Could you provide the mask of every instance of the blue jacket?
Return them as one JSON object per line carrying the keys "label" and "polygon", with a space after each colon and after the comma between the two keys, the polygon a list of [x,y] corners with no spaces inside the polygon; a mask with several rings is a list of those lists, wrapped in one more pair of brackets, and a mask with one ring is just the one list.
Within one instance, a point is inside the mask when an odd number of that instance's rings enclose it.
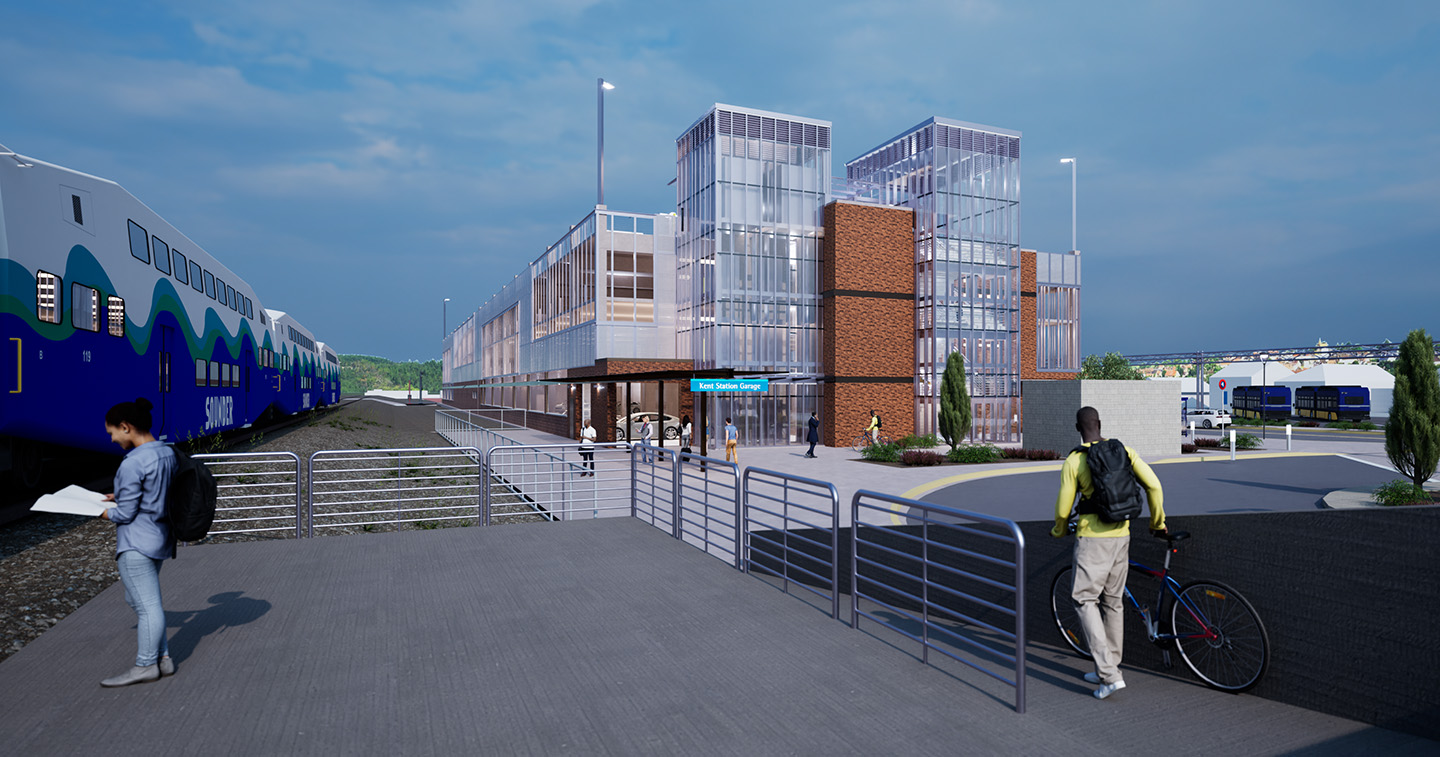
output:
{"label": "blue jacket", "polygon": [[117,525],[117,556],[124,551],[136,551],[153,559],[166,559],[175,557],[175,545],[169,525],[165,520],[167,496],[171,478],[176,467],[176,459],[171,447],[155,440],[134,448],[125,455],[114,478],[114,506],[106,510],[106,517]]}

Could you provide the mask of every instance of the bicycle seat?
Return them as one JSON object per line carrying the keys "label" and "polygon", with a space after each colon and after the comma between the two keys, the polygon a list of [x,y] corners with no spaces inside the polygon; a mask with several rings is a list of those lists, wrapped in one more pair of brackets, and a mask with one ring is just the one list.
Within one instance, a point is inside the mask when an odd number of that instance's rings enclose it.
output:
{"label": "bicycle seat", "polygon": [[1176,531],[1172,532],[1168,532],[1160,537],[1163,538],[1168,542],[1173,545],[1173,544],[1190,538],[1190,533],[1187,531]]}

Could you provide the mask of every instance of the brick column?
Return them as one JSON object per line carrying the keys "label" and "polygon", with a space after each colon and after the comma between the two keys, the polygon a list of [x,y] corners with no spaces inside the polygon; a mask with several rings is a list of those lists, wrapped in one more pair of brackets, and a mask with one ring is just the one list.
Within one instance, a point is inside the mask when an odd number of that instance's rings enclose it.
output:
{"label": "brick column", "polygon": [[880,412],[886,434],[897,439],[914,431],[915,328],[914,323],[914,213],[909,209],[834,201],[824,208],[824,239],[821,288],[823,333],[822,362],[825,378],[821,417],[821,440],[827,446],[848,446],[852,438],[869,424],[870,409]]}

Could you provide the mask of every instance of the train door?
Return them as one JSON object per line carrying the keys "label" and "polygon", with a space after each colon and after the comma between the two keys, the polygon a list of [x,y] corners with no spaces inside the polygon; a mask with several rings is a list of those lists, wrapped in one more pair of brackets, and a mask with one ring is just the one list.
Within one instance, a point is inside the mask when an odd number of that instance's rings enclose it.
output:
{"label": "train door", "polygon": [[158,392],[160,400],[158,404],[160,411],[157,427],[162,437],[166,434],[169,397],[171,390],[171,352],[174,340],[174,331],[173,327],[161,325],[160,330],[160,349],[158,357]]}
{"label": "train door", "polygon": [[251,371],[254,360],[252,347],[247,342],[242,349],[242,401],[243,423],[251,423],[252,417],[249,408],[251,385]]}

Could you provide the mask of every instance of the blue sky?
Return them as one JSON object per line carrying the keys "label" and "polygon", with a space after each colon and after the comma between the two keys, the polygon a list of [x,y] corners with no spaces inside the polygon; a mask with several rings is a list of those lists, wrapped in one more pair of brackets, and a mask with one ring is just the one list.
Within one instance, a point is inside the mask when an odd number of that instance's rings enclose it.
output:
{"label": "blue sky", "polygon": [[339,351],[423,359],[438,356],[443,298],[453,327],[587,212],[595,200],[595,79],[601,75],[619,86],[606,97],[606,203],[619,210],[673,211],[674,138],[713,103],[723,102],[832,120],[835,167],[932,114],[1022,131],[1022,246],[1058,252],[1070,244],[1070,171],[1059,158],[1079,158],[1079,246],[1084,255],[1083,351],[1148,352],[1398,340],[1418,326],[1440,333],[1440,4],[1425,2],[1132,2],[1097,4],[962,0],[879,3],[372,2],[368,0],[249,0],[245,2],[0,0],[0,142],[21,153],[116,180],[249,281],[270,307],[288,310]]}

